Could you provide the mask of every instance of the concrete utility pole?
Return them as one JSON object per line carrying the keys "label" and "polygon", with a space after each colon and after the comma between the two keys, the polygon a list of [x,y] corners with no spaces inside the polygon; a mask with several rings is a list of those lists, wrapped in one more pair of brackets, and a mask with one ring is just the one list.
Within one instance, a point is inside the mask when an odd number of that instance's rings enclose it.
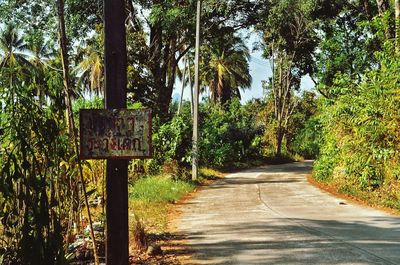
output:
{"label": "concrete utility pole", "polygon": [[193,117],[193,137],[192,170],[192,180],[196,180],[198,176],[198,159],[199,155],[198,140],[198,116],[199,94],[199,63],[200,41],[200,30],[201,8],[201,0],[197,1],[196,25],[196,34],[195,57],[195,78],[194,95],[194,99],[193,106],[194,104]]}
{"label": "concrete utility pole", "polygon": [[[128,160],[122,160],[108,159],[106,169],[106,217],[107,221],[106,232],[106,261],[107,265],[127,265],[129,256],[128,225]],[[105,44],[105,101],[106,109],[117,109],[126,108],[127,62],[125,28],[125,0],[104,0],[104,22]]]}

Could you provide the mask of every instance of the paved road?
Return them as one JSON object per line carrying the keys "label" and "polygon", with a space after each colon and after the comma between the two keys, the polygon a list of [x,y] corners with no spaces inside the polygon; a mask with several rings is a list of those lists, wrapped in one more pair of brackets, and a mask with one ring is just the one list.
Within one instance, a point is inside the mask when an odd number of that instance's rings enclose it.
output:
{"label": "paved road", "polygon": [[311,162],[304,162],[273,166],[267,166],[244,172],[233,174],[201,191],[183,207],[182,217],[178,222],[178,229],[188,236],[188,243],[195,253],[193,264],[318,264],[400,264],[400,218],[391,216],[382,212],[355,205],[334,197],[308,184],[305,176],[311,170]]}

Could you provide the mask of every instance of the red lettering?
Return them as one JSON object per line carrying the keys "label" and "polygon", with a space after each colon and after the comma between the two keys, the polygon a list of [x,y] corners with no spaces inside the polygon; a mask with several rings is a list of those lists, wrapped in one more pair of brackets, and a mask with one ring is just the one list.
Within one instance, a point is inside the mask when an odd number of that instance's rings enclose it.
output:
{"label": "red lettering", "polygon": [[112,138],[111,143],[111,150],[117,150],[117,143],[115,139],[116,138]]}

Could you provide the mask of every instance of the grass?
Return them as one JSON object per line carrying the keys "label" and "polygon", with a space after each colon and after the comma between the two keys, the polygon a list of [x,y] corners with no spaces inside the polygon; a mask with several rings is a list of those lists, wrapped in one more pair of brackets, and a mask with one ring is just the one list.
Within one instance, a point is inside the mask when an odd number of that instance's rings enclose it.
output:
{"label": "grass", "polygon": [[199,178],[198,183],[201,184],[205,184],[209,182],[210,181],[218,179],[223,178],[226,174],[214,169],[204,167],[199,169]]}
{"label": "grass", "polygon": [[357,183],[341,178],[319,180],[312,176],[312,181],[319,187],[337,195],[343,195],[347,199],[366,205],[376,208],[381,209],[396,215],[400,215],[400,181],[394,181],[387,183],[376,189],[372,190],[362,190]]}
{"label": "grass", "polygon": [[174,180],[169,177],[165,176],[157,176],[153,177],[149,177],[143,178],[138,180],[131,189],[130,198],[137,201],[138,200],[148,202],[160,202],[169,203],[177,201],[183,197],[186,194],[194,190],[194,185],[190,183],[184,181],[178,180]]}
{"label": "grass", "polygon": [[129,187],[129,193],[130,230],[133,230],[137,221],[140,220],[145,228],[146,232],[150,233],[159,234],[167,231],[168,225],[168,215],[169,209],[173,203],[177,202],[187,194],[191,192],[195,189],[195,184],[180,180],[175,180],[167,176],[150,176],[139,179]]}

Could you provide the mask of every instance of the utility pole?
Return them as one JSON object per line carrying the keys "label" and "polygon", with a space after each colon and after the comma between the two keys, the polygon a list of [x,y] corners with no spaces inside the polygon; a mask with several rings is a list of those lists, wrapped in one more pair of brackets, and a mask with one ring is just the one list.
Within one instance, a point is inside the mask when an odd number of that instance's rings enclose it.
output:
{"label": "utility pole", "polygon": [[194,99],[193,106],[194,104],[193,123],[193,142],[192,165],[192,180],[196,180],[198,176],[198,159],[199,155],[198,138],[198,116],[199,94],[199,63],[200,41],[200,30],[201,8],[201,0],[197,0],[196,24],[196,33],[195,56],[195,78],[194,95]]}
{"label": "utility pole", "polygon": [[[107,159],[106,172],[106,217],[107,221],[106,230],[106,265],[127,265],[129,256],[128,225],[128,160]],[[125,28],[125,0],[104,0],[104,22],[105,44],[105,103],[106,109],[119,109],[126,108],[127,62]]]}

